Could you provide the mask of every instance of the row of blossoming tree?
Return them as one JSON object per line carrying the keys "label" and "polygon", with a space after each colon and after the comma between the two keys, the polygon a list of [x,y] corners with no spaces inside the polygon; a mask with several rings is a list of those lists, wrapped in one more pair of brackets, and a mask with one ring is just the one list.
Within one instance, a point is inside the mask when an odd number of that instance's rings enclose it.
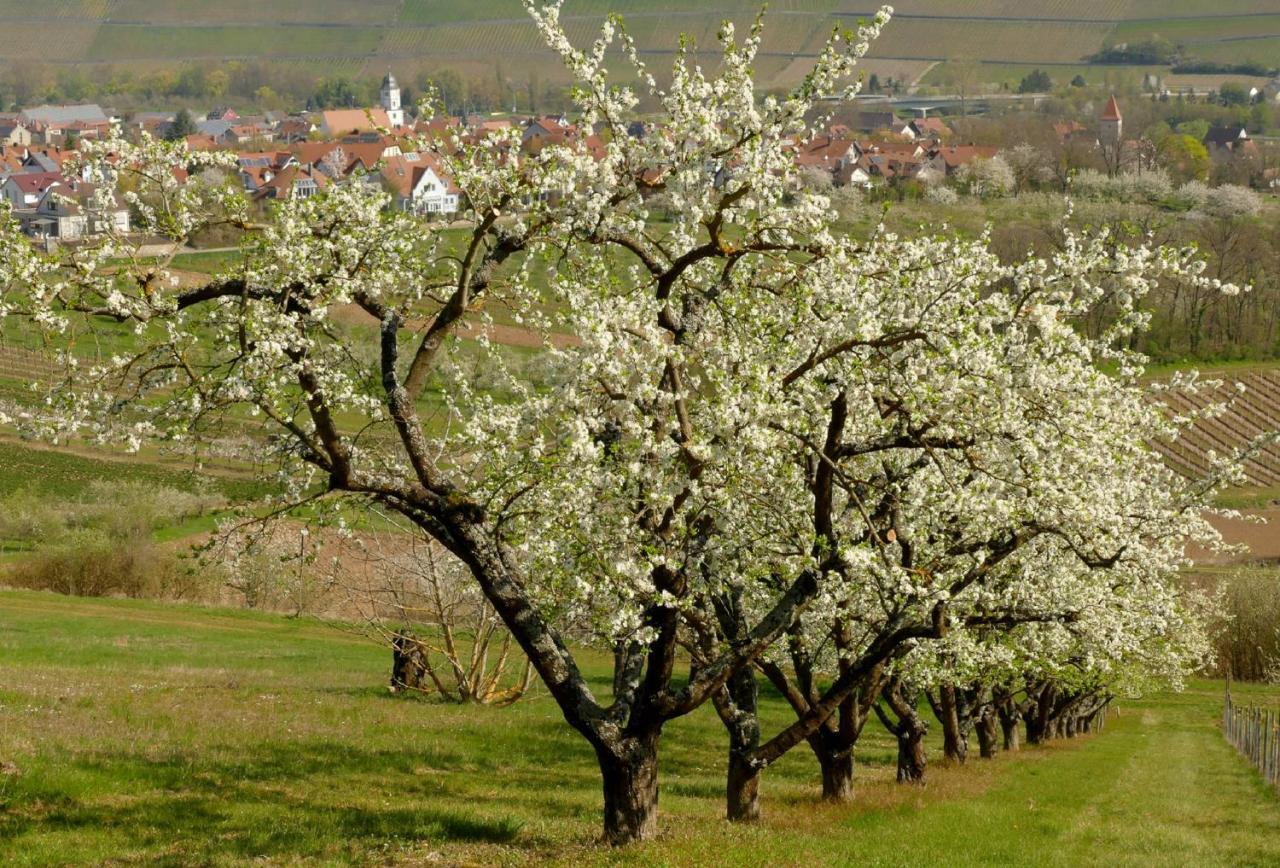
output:
{"label": "row of blossoming tree", "polygon": [[[134,241],[114,236],[54,254],[38,252],[9,223],[0,232],[0,316],[27,320],[67,352],[68,378],[37,404],[10,414],[31,436],[228,446],[248,430],[253,450],[274,449],[288,493],[279,508],[302,502],[395,512],[456,557],[520,646],[567,721],[594,749],[602,775],[605,839],[619,844],[655,834],[660,741],[667,723],[710,702],[728,730],[727,811],[735,820],[758,817],[761,775],[802,742],[815,752],[828,798],[851,797],[854,747],[873,713],[899,737],[901,779],[924,774],[920,697],[935,703],[951,754],[960,759],[971,726],[988,752],[1000,728],[1011,745],[1021,718],[1032,741],[1087,723],[1111,693],[1150,679],[1176,679],[1206,653],[1197,602],[1171,581],[1189,541],[1215,542],[1202,514],[1215,481],[1189,482],[1168,471],[1145,444],[1178,429],[1148,398],[1127,338],[1145,323],[1137,302],[1162,280],[1208,285],[1192,252],[1120,245],[1107,234],[1071,236],[1053,256],[1003,265],[982,240],[885,234],[856,241],[836,227],[828,200],[800,184],[790,149],[820,126],[824,100],[854,92],[853,68],[890,16],[886,8],[854,33],[835,32],[802,82],[786,98],[759,98],[751,78],[762,27],[740,41],[726,24],[714,75],[685,46],[665,84],[651,75],[617,19],[585,51],[570,44],[556,5],[526,4],[543,37],[574,74],[581,122],[601,131],[603,155],[573,139],[520,158],[516,134],[430,141],[466,197],[465,237],[388,210],[381,191],[356,184],[280,205],[269,224],[254,228],[239,264],[200,286],[178,289],[166,261],[141,257]],[[160,143],[84,145],[99,197],[126,196],[141,226],[180,242],[211,221],[248,222],[241,197],[215,180],[226,158]],[[544,349],[555,373],[539,388],[505,372],[503,350],[481,339],[487,387],[479,385],[457,335],[499,302],[528,328],[575,336]],[[76,364],[95,322],[132,323],[130,349]],[[579,649],[593,644],[613,650],[613,694],[598,695],[579,667]],[[764,732],[756,710],[759,679],[773,683],[795,713],[778,732]],[[628,135],[639,92],[662,107],[649,136]],[[1103,305],[1112,326],[1090,339],[1072,325]],[[670,220],[653,220],[645,201],[661,189]],[[606,57],[628,66],[627,85],[606,75]],[[351,306],[366,314],[363,326],[332,315]]]}

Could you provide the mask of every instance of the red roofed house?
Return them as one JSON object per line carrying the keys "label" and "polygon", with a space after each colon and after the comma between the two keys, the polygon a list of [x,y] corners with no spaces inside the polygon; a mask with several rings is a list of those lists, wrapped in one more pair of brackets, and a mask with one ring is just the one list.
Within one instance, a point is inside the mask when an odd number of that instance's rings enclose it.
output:
{"label": "red roofed house", "polygon": [[795,156],[797,164],[803,168],[816,168],[830,172],[833,184],[839,186],[853,184],[861,186],[869,182],[870,178],[866,170],[860,163],[861,152],[854,139],[826,134],[815,138],[808,142],[797,146]]}
{"label": "red roofed house", "polygon": [[366,109],[329,110],[321,112],[319,128],[321,133],[327,136],[336,137],[368,132],[375,132],[381,129],[391,129],[393,125],[385,109],[378,107]]}
{"label": "red roofed house", "polygon": [[979,159],[991,159],[999,153],[999,148],[992,146],[982,146],[968,145],[966,146],[946,146],[940,147],[930,152],[927,164],[929,168],[949,177],[955,174],[961,166]]}
{"label": "red roofed house", "polygon": [[435,159],[427,154],[412,153],[388,158],[382,162],[380,171],[385,185],[395,198],[395,208],[419,214],[453,214],[459,210],[460,190]]}
{"label": "red roofed house", "polygon": [[280,172],[264,183],[254,197],[261,200],[269,199],[274,200],[299,199],[311,197],[329,185],[330,181],[324,174],[305,166],[291,165]]}
{"label": "red roofed house", "polygon": [[193,151],[210,151],[220,149],[220,144],[213,136],[205,134],[197,133],[186,136],[185,140],[188,150]]}
{"label": "red roofed house", "polygon": [[9,176],[0,187],[0,192],[10,203],[15,211],[34,209],[48,190],[57,185],[65,185],[68,181],[58,172],[19,172]]}

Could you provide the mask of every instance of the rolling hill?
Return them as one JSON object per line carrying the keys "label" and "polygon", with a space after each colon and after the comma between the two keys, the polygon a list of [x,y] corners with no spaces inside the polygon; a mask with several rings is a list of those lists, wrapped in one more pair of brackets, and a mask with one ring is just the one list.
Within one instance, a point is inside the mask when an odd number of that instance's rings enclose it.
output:
{"label": "rolling hill", "polygon": [[[174,66],[192,60],[266,60],[327,73],[372,76],[390,67],[406,75],[421,69],[453,68],[468,76],[502,74],[520,82],[532,73],[554,79],[560,72],[556,61],[542,47],[518,0],[369,0],[356,4],[334,0],[312,0],[288,5],[239,0],[73,0],[0,0],[0,61],[143,69]],[[1158,33],[1187,46],[1199,58],[1223,62],[1255,61],[1280,67],[1280,9],[1268,0],[900,0],[895,19],[872,52],[866,68],[886,79],[944,81],[948,61],[978,63],[988,81],[1014,78],[1033,65],[1100,78],[1105,68],[1082,66],[1084,58],[1108,42],[1141,39]],[[586,40],[607,10],[622,12],[641,49],[656,66],[662,66],[682,31],[704,46],[712,44],[719,22],[727,17],[745,26],[762,4],[757,0],[565,0],[563,15],[577,36]],[[852,23],[874,11],[876,3],[863,0],[775,0],[769,7],[769,25],[757,72],[762,82],[778,86],[795,81],[833,26]]]}

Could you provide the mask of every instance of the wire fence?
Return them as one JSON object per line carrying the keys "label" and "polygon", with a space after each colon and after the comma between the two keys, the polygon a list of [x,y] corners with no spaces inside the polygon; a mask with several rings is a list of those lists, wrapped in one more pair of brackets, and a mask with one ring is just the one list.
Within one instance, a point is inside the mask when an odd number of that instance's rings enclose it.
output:
{"label": "wire fence", "polygon": [[1273,786],[1280,786],[1280,712],[1252,705],[1242,706],[1233,703],[1229,685],[1225,693],[1223,724],[1224,732],[1229,742],[1260,772],[1267,783]]}

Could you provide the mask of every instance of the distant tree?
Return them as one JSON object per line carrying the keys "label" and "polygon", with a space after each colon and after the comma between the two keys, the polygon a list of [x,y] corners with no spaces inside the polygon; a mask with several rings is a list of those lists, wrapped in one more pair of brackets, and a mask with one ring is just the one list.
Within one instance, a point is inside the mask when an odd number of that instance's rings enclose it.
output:
{"label": "distant tree", "polygon": [[1205,209],[1208,213],[1223,220],[1232,220],[1255,216],[1262,210],[1262,200],[1258,193],[1243,186],[1225,184],[1210,190],[1206,198]]}
{"label": "distant tree", "polygon": [[1248,105],[1251,100],[1250,92],[1244,85],[1237,82],[1228,81],[1221,85],[1218,92],[1219,99],[1222,104],[1231,107]]}
{"label": "distant tree", "polygon": [[1161,142],[1174,132],[1166,121],[1157,121],[1146,128],[1142,134],[1142,138],[1147,141],[1158,147]]}
{"label": "distant tree", "polygon": [[1041,93],[1046,92],[1052,89],[1052,81],[1049,75],[1045,72],[1037,68],[1022,79],[1018,87],[1018,93]]}
{"label": "distant tree", "polygon": [[277,105],[280,101],[279,95],[269,86],[263,85],[254,91],[254,98],[258,105],[266,107]]}
{"label": "distant tree", "polygon": [[85,72],[75,67],[59,71],[57,78],[56,87],[59,96],[69,102],[82,102],[93,97],[97,90],[93,81]]}
{"label": "distant tree", "polygon": [[446,112],[453,114],[463,114],[469,103],[469,89],[468,84],[457,71],[451,68],[444,68],[433,72],[420,75],[418,81],[418,89],[424,93],[434,89]]}
{"label": "distant tree", "polygon": [[1210,160],[1206,149],[1200,141],[1186,134],[1174,134],[1167,137],[1158,144],[1157,159],[1171,174],[1182,180],[1205,180],[1208,175]]}
{"label": "distant tree", "polygon": [[229,85],[229,77],[227,72],[222,69],[213,69],[206,74],[205,83],[205,91],[208,96],[214,98],[220,98],[226,93]]}
{"label": "distant tree", "polygon": [[1081,88],[1087,86],[1087,82],[1081,74],[1077,74],[1072,79],[1070,83],[1071,87]]}
{"label": "distant tree", "polygon": [[1014,192],[1019,193],[1043,183],[1050,183],[1053,179],[1053,174],[1049,164],[1049,157],[1034,146],[1024,142],[1004,152],[1003,157],[1013,174],[1014,182]]}
{"label": "distant tree", "polygon": [[1098,63],[1152,65],[1167,65],[1173,62],[1178,54],[1178,46],[1156,33],[1147,39],[1110,45],[1091,58]]}
{"label": "distant tree", "polygon": [[197,132],[197,128],[189,109],[183,108],[176,115],[165,136],[167,140],[176,141],[182,139]]}
{"label": "distant tree", "polygon": [[866,88],[868,93],[879,93],[881,89],[881,84],[877,74],[873,73],[869,77]]}
{"label": "distant tree", "polygon": [[171,91],[172,95],[189,98],[199,98],[208,95],[205,67],[194,64],[186,67],[179,73]]}
{"label": "distant tree", "polygon": [[344,76],[338,76],[333,78],[321,80],[311,98],[310,103],[315,109],[354,107],[360,103],[356,87],[350,79]]}
{"label": "distant tree", "polygon": [[961,166],[957,174],[957,180],[970,194],[984,198],[996,198],[1006,196],[1013,192],[1017,184],[1013,169],[1002,156],[996,156],[986,160],[978,159]]}
{"label": "distant tree", "polygon": [[1191,137],[1198,141],[1202,141],[1208,132],[1210,125],[1207,120],[1200,118],[1196,119],[1180,122],[1174,128],[1177,133]]}

